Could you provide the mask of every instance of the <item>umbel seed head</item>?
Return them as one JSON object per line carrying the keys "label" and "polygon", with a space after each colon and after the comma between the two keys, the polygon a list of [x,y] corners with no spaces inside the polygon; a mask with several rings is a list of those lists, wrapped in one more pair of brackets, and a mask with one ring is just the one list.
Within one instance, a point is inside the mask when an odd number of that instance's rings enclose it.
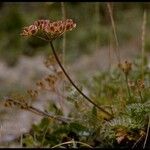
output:
{"label": "umbel seed head", "polygon": [[23,29],[21,33],[22,36],[28,37],[33,36],[37,34],[42,32],[43,33],[46,35],[47,35],[48,39],[52,40],[60,36],[67,31],[70,31],[76,27],[76,23],[74,23],[72,19],[67,19],[65,20],[55,21],[53,22],[49,20],[39,20],[35,21],[32,25],[25,27]]}
{"label": "umbel seed head", "polygon": [[31,26],[25,27],[23,28],[23,32],[20,34],[23,36],[30,36],[35,35],[38,31],[38,30],[37,26],[33,25],[29,25]]}

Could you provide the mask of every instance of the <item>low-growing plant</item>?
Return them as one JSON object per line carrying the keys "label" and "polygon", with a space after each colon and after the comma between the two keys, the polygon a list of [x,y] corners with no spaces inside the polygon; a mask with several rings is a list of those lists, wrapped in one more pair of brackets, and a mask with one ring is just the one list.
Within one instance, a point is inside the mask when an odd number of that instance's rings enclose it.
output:
{"label": "low-growing plant", "polygon": [[[54,48],[53,41],[58,38],[66,32],[76,28],[76,23],[71,19],[67,19],[62,21],[40,20],[36,21],[30,26],[23,28],[21,35],[25,37],[32,37],[41,39],[49,43],[54,56],[50,55],[44,62],[46,67],[51,70],[51,73],[47,76],[36,82],[35,88],[28,90],[25,95],[21,95],[6,97],[4,104],[7,107],[18,107],[44,117],[39,124],[34,124],[30,132],[23,135],[23,147],[49,147],[54,148],[58,147],[65,148],[72,148],[87,147],[91,148],[96,147],[102,147],[102,148],[119,146],[129,148],[134,148],[142,141],[145,147],[149,132],[149,123],[150,121],[149,116],[150,110],[149,93],[149,71],[146,63],[141,74],[139,64],[133,63],[126,60],[123,62],[119,61],[118,67],[108,72],[98,72],[93,78],[89,84],[88,89],[90,94],[88,96],[83,93],[82,88],[78,87],[72,79],[62,64],[59,56]],[[31,105],[35,101],[38,96],[45,91],[56,93],[59,97],[72,104],[72,110],[67,117],[64,117],[62,109],[58,108],[54,103],[50,103],[45,112]],[[57,88],[58,84],[61,88],[61,82],[65,83],[63,89],[67,95],[61,93]],[[69,82],[65,82],[64,77],[66,77]],[[69,83],[71,83],[71,87]]]}

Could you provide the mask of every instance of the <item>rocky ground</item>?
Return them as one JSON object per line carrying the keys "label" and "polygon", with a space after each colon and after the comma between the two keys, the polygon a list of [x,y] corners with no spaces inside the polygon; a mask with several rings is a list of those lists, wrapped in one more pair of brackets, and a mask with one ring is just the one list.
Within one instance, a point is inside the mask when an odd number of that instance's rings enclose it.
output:
{"label": "rocky ground", "polygon": [[[5,63],[1,62],[0,63],[0,92],[1,98],[8,95],[4,95],[9,91],[9,92],[17,90],[23,90],[27,89],[35,84],[34,81],[39,78],[50,72],[45,67],[43,63],[44,57],[42,56],[36,56],[31,58],[25,57],[21,57],[19,62],[16,67],[12,68],[8,68]],[[18,110],[7,109],[7,111],[1,104],[0,109],[0,143],[8,142],[24,133],[29,131],[33,122],[38,122],[42,118],[29,112],[22,111]],[[109,50],[107,47],[95,51],[89,56],[90,55],[85,55],[76,60],[73,64],[66,64],[68,72],[77,83],[77,76],[79,73],[82,77],[85,76],[85,78],[89,78],[98,70],[105,70],[109,68],[110,64],[112,65],[110,66],[114,66],[118,63],[117,62],[114,52],[111,52],[111,60],[109,57]],[[132,59],[141,51],[136,48],[130,47],[123,48],[125,47],[121,48],[121,56],[124,61],[126,59],[132,61]],[[43,111],[47,101],[42,100],[46,98],[41,98],[41,99],[37,101],[34,105]],[[69,110],[67,106],[66,108],[67,103],[64,107],[64,110],[66,113],[70,111]],[[53,99],[57,102],[57,97],[53,97]],[[48,97],[51,95],[45,95]]]}

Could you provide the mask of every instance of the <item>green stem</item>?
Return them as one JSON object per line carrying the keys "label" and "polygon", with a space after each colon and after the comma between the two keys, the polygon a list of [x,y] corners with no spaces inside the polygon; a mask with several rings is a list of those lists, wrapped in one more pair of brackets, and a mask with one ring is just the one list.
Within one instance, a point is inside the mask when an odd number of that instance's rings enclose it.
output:
{"label": "green stem", "polygon": [[143,99],[142,94],[140,90],[138,90],[141,101],[142,103]]}
{"label": "green stem", "polygon": [[129,95],[129,101],[131,98],[131,94],[130,89],[128,83],[128,75],[125,74],[125,79],[127,87],[128,97]]}
{"label": "green stem", "polygon": [[44,133],[42,140],[42,146],[44,146],[44,142],[46,134],[48,130],[50,122],[48,122],[48,124]]}

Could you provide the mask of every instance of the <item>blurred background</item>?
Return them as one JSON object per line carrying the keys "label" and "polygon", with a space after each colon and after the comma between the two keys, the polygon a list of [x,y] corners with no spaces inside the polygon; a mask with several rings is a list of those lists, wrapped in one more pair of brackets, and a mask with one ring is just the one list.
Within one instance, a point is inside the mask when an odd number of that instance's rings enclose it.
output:
{"label": "blurred background", "polygon": [[[0,7],[0,46],[0,54],[1,60],[4,60],[8,66],[14,67],[17,63],[20,57],[23,56],[33,57],[34,56],[42,53],[46,54],[49,50],[49,46],[42,41],[37,39],[38,42],[32,39],[27,40],[20,38],[19,35],[22,27],[29,25],[34,21],[38,19],[44,19],[57,20],[62,19],[62,10],[60,2],[35,3],[7,3],[1,2]],[[108,11],[106,3],[90,2],[91,3],[73,2],[65,2],[65,18],[72,18],[77,24],[77,28],[70,33],[66,34],[66,49],[67,53],[66,57],[67,61],[74,62],[76,59],[81,57],[85,54],[92,54],[95,50],[100,49],[103,47],[108,47],[111,39],[112,43],[113,41],[112,28]],[[112,3],[113,14],[114,18],[120,46],[128,46],[133,45],[140,48],[141,27],[142,23],[143,10],[145,9],[149,10],[150,4],[148,3]],[[149,42],[149,27],[148,29],[150,23],[149,18],[149,14],[147,18],[146,40],[146,44],[145,48],[147,52],[150,46],[148,40]],[[58,39],[56,45],[59,51],[61,51],[62,43],[62,39]]]}
{"label": "blurred background", "polygon": [[[0,97],[6,96],[16,91],[23,92],[28,88],[32,86],[36,80],[48,72],[43,63],[45,56],[51,53],[51,49],[49,45],[40,39],[35,39],[31,38],[27,39],[20,36],[20,34],[22,27],[32,24],[35,20],[40,19],[60,20],[63,18],[71,18],[76,22],[77,26],[73,31],[66,33],[65,56],[65,64],[69,73],[75,79],[82,84],[86,80],[93,76],[97,71],[108,70],[111,66],[116,65],[117,61],[116,57],[114,53],[115,49],[115,42],[110,17],[106,3],[92,2],[64,2],[63,5],[59,2],[46,2],[42,3],[36,2],[28,3],[24,2],[20,3],[0,2]],[[111,3],[119,44],[119,49],[123,60],[128,59],[132,61],[133,58],[140,57],[142,44],[141,39],[142,31],[143,13],[145,9],[147,12],[147,18],[145,42],[145,49],[146,55],[149,59],[150,51],[150,17],[149,13],[150,3],[134,3],[121,3],[115,2],[117,3]],[[63,45],[63,37],[53,41],[58,53],[62,53]],[[64,11],[66,15],[63,15]],[[21,124],[19,128],[22,128]]]}

